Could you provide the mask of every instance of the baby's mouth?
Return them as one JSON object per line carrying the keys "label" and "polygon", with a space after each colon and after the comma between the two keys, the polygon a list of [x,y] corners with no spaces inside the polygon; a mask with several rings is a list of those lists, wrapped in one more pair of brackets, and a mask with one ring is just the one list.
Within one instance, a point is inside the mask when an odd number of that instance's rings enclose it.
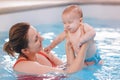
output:
{"label": "baby's mouth", "polygon": [[73,29],[70,28],[67,30],[71,31]]}

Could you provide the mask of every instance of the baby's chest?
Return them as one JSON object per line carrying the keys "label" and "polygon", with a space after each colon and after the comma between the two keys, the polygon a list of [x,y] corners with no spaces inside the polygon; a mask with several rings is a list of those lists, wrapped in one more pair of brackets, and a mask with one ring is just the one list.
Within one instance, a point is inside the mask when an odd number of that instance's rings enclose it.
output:
{"label": "baby's chest", "polygon": [[69,38],[71,43],[74,44],[74,45],[79,43],[80,37],[82,35],[78,34],[73,34],[75,35],[70,35]]}

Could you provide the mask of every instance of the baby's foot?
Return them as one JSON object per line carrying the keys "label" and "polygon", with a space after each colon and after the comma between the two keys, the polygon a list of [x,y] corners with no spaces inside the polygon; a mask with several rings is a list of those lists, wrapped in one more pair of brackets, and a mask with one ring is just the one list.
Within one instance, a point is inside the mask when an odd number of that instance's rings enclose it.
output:
{"label": "baby's foot", "polygon": [[100,60],[98,64],[103,64],[103,60]]}

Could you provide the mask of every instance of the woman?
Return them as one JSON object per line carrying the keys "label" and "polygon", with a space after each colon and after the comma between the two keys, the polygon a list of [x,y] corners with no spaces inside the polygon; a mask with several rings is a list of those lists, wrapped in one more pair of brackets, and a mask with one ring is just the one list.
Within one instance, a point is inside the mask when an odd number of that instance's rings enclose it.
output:
{"label": "woman", "polygon": [[85,55],[87,49],[88,43],[83,44],[83,45],[78,55],[75,59],[73,58],[72,57],[74,57],[73,52],[69,43],[68,41],[67,43],[68,47],[66,48],[66,52],[68,52],[71,56],[72,62],[65,70],[56,67],[60,65],[64,63],[63,62],[52,54],[51,53],[47,54],[43,51],[42,43],[43,39],[39,33],[38,33],[34,27],[27,23],[21,22],[22,23],[18,23],[12,26],[9,32],[9,41],[4,44],[4,51],[6,51],[9,55],[16,56],[13,54],[17,53],[19,54],[18,58],[16,62],[13,67],[14,70],[18,72],[26,73],[31,74],[42,74],[50,72],[55,72],[66,73],[70,74],[82,69],[83,65],[84,65],[84,61]]}

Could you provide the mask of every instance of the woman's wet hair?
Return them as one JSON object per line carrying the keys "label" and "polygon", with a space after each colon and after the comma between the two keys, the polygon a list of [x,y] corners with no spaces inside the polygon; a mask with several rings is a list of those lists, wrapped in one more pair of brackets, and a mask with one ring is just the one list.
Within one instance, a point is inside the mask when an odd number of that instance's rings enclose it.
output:
{"label": "woman's wet hair", "polygon": [[21,50],[27,48],[28,46],[28,39],[27,34],[30,27],[30,24],[23,22],[19,23],[18,23],[14,25],[10,28],[9,35],[9,41],[4,44],[3,50],[6,51],[9,55],[16,56],[13,54],[18,53],[22,55],[23,53],[22,54]]}

